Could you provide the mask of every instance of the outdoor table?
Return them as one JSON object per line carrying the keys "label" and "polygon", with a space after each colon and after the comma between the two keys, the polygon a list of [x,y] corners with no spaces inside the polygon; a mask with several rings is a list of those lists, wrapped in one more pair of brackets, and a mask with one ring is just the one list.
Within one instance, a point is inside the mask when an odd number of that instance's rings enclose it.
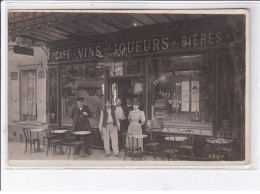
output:
{"label": "outdoor table", "polygon": [[66,133],[68,130],[55,130],[51,131],[51,133],[60,134]]}
{"label": "outdoor table", "polygon": [[[36,132],[37,134],[37,138],[39,139],[39,143],[40,145],[40,140],[39,135],[40,132],[46,131],[46,129],[42,128],[38,128],[36,129],[30,129],[31,132]],[[36,151],[39,152],[43,152],[43,149],[40,148],[40,146],[39,144],[38,147]]]}
{"label": "outdoor table", "polygon": [[167,141],[171,141],[182,142],[187,140],[188,138],[187,137],[177,136],[166,136],[165,139]]}
{"label": "outdoor table", "polygon": [[[171,142],[173,147],[173,151],[176,150],[177,147],[177,150],[180,144],[183,144],[184,141],[188,140],[188,138],[183,136],[167,136],[163,138],[166,140],[164,141],[168,141]],[[175,155],[172,157],[175,158]]]}
{"label": "outdoor table", "polygon": [[[210,143],[214,143],[215,145],[215,143],[219,144],[223,143],[221,144],[229,144],[233,142],[234,141],[230,139],[216,138],[209,138],[205,140],[207,141],[205,142]],[[211,140],[215,140],[216,141],[211,141]]]}
{"label": "outdoor table", "polygon": [[[133,135],[133,138],[137,139],[137,148],[138,146],[138,141],[139,139],[143,139],[148,137],[148,135]],[[143,151],[141,148],[141,153],[143,156]]]}
{"label": "outdoor table", "polygon": [[[61,135],[66,133],[68,130],[54,130],[49,132],[52,132],[50,133],[58,134],[59,138],[60,139],[61,139]],[[62,148],[62,146],[60,146],[59,151],[60,149],[60,153],[57,154],[61,155],[64,155],[65,154]]]}
{"label": "outdoor table", "polygon": [[76,135],[81,135],[82,136],[91,134],[91,132],[89,131],[78,131],[73,133]]}
{"label": "outdoor table", "polygon": [[[91,133],[91,131],[77,131],[73,133],[75,134],[73,135],[82,136],[83,137],[84,136],[90,135]],[[84,152],[84,155],[80,156],[83,157],[87,157],[87,154],[86,156]],[[85,143],[83,139],[82,137],[82,141],[84,143]]]}

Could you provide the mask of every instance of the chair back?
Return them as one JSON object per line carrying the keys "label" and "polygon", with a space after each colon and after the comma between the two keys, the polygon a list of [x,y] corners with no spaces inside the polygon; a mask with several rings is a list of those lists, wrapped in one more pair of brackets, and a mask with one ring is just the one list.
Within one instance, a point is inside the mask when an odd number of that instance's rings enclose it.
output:
{"label": "chair back", "polygon": [[222,142],[219,140],[211,139],[213,140],[209,140],[208,142],[209,146],[208,152],[207,154],[209,159],[215,161],[219,161],[224,158],[221,157],[223,156],[222,151]]}
{"label": "chair back", "polygon": [[185,140],[184,143],[185,145],[189,146],[193,146],[195,134],[194,131],[190,130],[183,130],[182,132],[181,130],[181,135],[187,138],[186,142]]}
{"label": "chair back", "polygon": [[234,138],[234,132],[232,131],[226,130],[224,131],[219,131],[218,133],[218,137],[221,138],[225,139],[229,139],[233,140]]}
{"label": "chair back", "polygon": [[176,137],[174,135],[170,135],[170,134],[168,135],[162,135],[162,146],[164,153],[167,149],[167,152],[173,152],[176,148],[176,144],[171,142],[175,141],[176,143]]}
{"label": "chair back", "polygon": [[122,137],[124,145],[124,148],[127,149],[133,149],[134,146],[133,145],[134,139],[132,134],[126,133],[122,133]]}
{"label": "chair back", "polygon": [[147,129],[146,127],[148,134],[149,132],[149,137],[148,141],[150,141],[152,143],[157,143],[161,142],[161,137],[163,126],[163,121],[161,120],[155,119],[157,120],[151,120],[148,122],[147,123]]}
{"label": "chair back", "polygon": [[69,145],[74,146],[72,145],[76,144],[76,136],[73,131],[68,130],[62,137],[61,135],[61,140]]}
{"label": "chair back", "polygon": [[26,128],[23,128],[23,131],[25,138],[26,141],[30,141],[32,138],[31,137],[31,133],[30,129]]}

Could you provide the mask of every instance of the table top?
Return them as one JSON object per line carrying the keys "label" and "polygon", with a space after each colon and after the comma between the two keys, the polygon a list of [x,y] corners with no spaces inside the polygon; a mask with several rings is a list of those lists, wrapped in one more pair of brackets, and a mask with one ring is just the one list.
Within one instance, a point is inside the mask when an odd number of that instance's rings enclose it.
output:
{"label": "table top", "polygon": [[43,128],[40,129],[30,129],[31,132],[41,132],[47,130]]}
{"label": "table top", "polygon": [[177,136],[169,136],[164,138],[166,139],[164,140],[171,141],[177,141],[181,142],[187,140],[188,138],[187,137]]}
{"label": "table top", "polygon": [[[216,141],[217,144],[221,144],[219,143],[225,144],[229,144],[233,142],[231,139],[216,138],[210,138],[206,140],[208,144],[209,143],[213,143],[212,144],[214,143],[215,145],[215,142]],[[215,141],[212,141],[210,140],[216,140]]]}
{"label": "table top", "polygon": [[134,138],[139,139],[147,138],[149,136],[147,135],[133,135]]}
{"label": "table top", "polygon": [[54,130],[50,132],[54,133],[59,134],[65,133],[69,130]]}
{"label": "table top", "polygon": [[89,131],[78,131],[73,133],[76,135],[87,135],[92,133]]}

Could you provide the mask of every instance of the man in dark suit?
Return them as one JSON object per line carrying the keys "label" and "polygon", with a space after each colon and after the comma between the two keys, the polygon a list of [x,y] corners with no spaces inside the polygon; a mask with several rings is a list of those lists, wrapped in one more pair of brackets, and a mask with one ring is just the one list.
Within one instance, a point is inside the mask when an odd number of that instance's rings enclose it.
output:
{"label": "man in dark suit", "polygon": [[[71,118],[73,118],[73,131],[87,131],[91,129],[89,118],[90,116],[91,118],[92,114],[88,106],[83,104],[84,98],[83,96],[78,96],[77,101],[77,106],[73,109],[72,113]],[[90,138],[89,140],[88,136],[83,136],[83,140],[84,144],[82,148],[83,155],[88,154],[90,154]]]}
{"label": "man in dark suit", "polygon": [[129,98],[127,98],[126,102],[126,106],[123,107],[124,113],[126,118],[126,122],[125,125],[126,131],[124,132],[127,132],[129,124],[130,124],[129,119],[128,121],[129,112],[133,110],[132,103],[131,99]]}

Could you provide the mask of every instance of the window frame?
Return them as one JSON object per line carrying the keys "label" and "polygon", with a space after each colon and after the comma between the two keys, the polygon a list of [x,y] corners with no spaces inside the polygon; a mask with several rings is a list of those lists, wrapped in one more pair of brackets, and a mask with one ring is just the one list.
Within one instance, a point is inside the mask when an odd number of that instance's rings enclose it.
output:
{"label": "window frame", "polygon": [[[38,73],[37,69],[23,69],[19,71],[20,76],[19,77],[19,85],[20,103],[20,121],[38,121],[37,103],[37,85]],[[25,84],[25,83],[23,83],[24,75],[25,72],[28,77],[28,72],[35,72],[35,90],[34,89],[35,97],[35,101],[34,99],[35,107],[35,113],[36,111],[35,119],[28,119],[28,117],[27,116],[25,120],[23,117],[24,113],[23,112],[23,107],[22,109],[23,104],[22,88],[22,84]],[[28,96],[26,92],[26,102],[28,105]],[[28,90],[28,84],[26,83],[26,87]],[[26,113],[28,110],[27,108]],[[26,115],[28,115],[27,113]]]}

